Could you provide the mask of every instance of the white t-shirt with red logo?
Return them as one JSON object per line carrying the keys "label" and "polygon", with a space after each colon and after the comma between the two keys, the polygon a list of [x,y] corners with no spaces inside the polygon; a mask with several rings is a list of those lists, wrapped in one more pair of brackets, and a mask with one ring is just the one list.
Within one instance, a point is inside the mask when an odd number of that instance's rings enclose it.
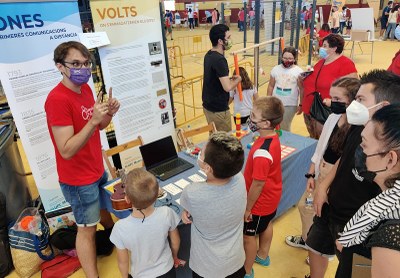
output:
{"label": "white t-shirt with red logo", "polygon": [[51,138],[55,149],[57,169],[60,182],[75,186],[86,185],[93,183],[100,179],[104,171],[101,148],[99,129],[98,127],[84,146],[69,160],[64,159],[59,152],[55,142],[51,127],[56,126],[72,126],[76,135],[85,126],[92,116],[94,103],[95,103],[92,91],[87,84],[81,85],[81,94],[76,93],[66,87],[60,82],[49,94],[45,103],[45,108],[47,119],[47,123]]}

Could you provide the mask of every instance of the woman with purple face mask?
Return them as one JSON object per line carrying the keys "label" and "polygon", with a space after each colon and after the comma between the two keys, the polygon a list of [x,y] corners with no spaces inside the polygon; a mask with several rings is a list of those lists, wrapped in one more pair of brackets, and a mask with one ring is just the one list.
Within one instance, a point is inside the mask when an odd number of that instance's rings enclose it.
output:
{"label": "woman with purple face mask", "polygon": [[[355,153],[355,163],[353,171],[363,179],[376,182],[383,192],[364,204],[347,223],[336,244],[338,249],[342,252],[342,256],[350,256],[350,261],[353,253],[357,253],[367,257],[372,257],[372,267],[371,271],[372,277],[397,277],[400,272],[400,243],[399,239],[400,229],[400,113],[400,104],[384,106],[374,114],[361,133],[362,141]],[[345,277],[340,264],[335,277]]]}
{"label": "woman with purple face mask", "polygon": [[[287,47],[283,49],[281,63],[273,68],[270,74],[270,79],[267,91],[267,96],[275,96],[281,100],[284,106],[285,111],[283,120],[281,124],[281,128],[287,131],[291,131],[291,124],[295,114],[301,114],[301,102],[300,89],[298,83],[298,77],[303,71],[297,64],[297,50],[292,47]],[[299,95],[300,97],[300,103],[299,100]]]}

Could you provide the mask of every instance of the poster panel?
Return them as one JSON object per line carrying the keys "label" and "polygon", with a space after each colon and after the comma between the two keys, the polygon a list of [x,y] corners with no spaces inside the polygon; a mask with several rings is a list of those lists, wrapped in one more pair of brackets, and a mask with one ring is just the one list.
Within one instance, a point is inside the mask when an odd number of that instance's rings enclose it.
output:
{"label": "poster panel", "polygon": [[368,31],[370,35],[369,36],[369,40],[371,41],[375,39],[375,29],[374,12],[372,8],[354,8],[356,9],[351,9],[352,23],[352,30],[357,30]]}
{"label": "poster panel", "polygon": [[[95,0],[90,2],[95,32],[102,31],[106,32],[112,44],[99,49],[102,65],[103,74],[106,86],[113,88],[113,95],[121,102],[121,107],[113,119],[117,142],[119,145],[130,141],[141,135],[145,144],[160,138],[174,134],[174,127],[170,94],[168,83],[160,16],[159,1],[155,0],[142,1],[126,0],[111,1]],[[138,153],[127,151],[120,154],[122,166],[141,166],[141,159]]]}
{"label": "poster panel", "polygon": [[[47,127],[44,105],[48,93],[60,82],[62,78],[53,61],[53,51],[62,42],[73,40],[78,40],[78,33],[82,31],[77,2],[73,1],[59,2],[0,3],[0,43],[2,51],[0,51],[0,78],[24,149],[37,187],[46,211],[54,210],[68,205],[65,200],[60,189],[56,167],[54,150]],[[91,86],[93,90],[93,82]]]}

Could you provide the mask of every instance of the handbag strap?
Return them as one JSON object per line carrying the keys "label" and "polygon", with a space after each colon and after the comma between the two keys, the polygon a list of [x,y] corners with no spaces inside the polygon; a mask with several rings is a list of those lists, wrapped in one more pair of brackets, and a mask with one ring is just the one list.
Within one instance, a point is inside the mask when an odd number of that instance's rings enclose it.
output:
{"label": "handbag strap", "polygon": [[43,254],[40,248],[41,244],[39,237],[36,234],[34,237],[34,247],[38,256],[43,260],[46,261],[52,260],[54,257],[54,252],[52,247],[50,243],[48,243],[48,247],[49,246],[51,251],[50,255],[47,255]]}
{"label": "handbag strap", "polygon": [[319,91],[317,89],[317,81],[323,66],[324,66],[325,60],[324,60],[317,74],[315,81],[315,89],[314,87],[315,91]]}

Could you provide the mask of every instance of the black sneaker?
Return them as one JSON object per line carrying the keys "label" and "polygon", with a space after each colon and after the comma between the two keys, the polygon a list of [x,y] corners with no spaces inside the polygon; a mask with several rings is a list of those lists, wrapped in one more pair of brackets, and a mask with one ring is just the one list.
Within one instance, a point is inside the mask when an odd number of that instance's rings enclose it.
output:
{"label": "black sneaker", "polygon": [[305,244],[305,242],[302,238],[301,235],[298,235],[294,236],[287,236],[285,240],[287,244],[293,247],[302,248],[308,250],[308,249]]}

